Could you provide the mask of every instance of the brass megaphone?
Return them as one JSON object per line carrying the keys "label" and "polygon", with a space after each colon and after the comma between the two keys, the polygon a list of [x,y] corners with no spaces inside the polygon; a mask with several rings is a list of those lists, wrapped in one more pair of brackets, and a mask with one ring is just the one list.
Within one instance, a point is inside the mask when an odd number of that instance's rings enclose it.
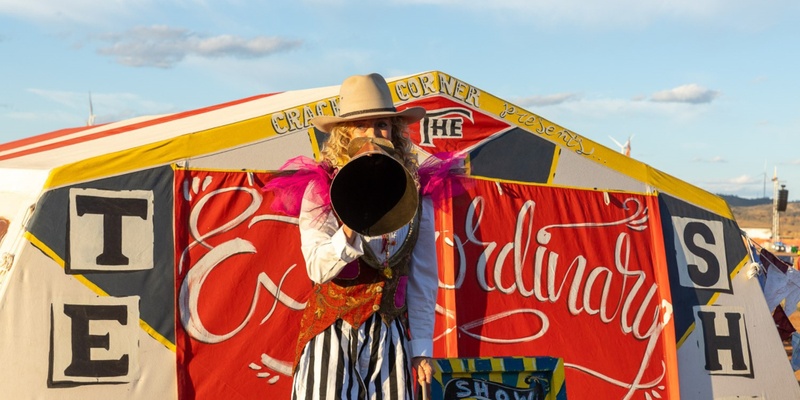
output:
{"label": "brass megaphone", "polygon": [[389,153],[395,151],[390,141],[380,138],[354,138],[347,148],[352,160],[339,169],[331,184],[330,195],[332,209],[343,223],[358,233],[368,236],[377,236],[394,231],[409,223],[416,214],[419,202],[419,196],[416,184],[409,171]]}

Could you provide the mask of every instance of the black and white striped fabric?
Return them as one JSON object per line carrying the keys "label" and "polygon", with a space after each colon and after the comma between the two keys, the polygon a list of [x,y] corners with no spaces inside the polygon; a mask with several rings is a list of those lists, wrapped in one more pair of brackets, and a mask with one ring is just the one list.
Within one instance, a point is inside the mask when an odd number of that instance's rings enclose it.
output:
{"label": "black and white striped fabric", "polygon": [[398,317],[387,326],[376,313],[356,329],[346,322],[340,320],[310,341],[305,347],[294,376],[292,400],[300,400],[372,399],[379,400],[412,400],[414,384],[406,338],[406,330]]}

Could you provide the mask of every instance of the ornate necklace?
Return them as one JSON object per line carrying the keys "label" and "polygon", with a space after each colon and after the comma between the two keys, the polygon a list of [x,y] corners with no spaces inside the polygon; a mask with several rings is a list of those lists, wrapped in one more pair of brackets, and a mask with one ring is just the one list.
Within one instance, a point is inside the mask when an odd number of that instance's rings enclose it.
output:
{"label": "ornate necklace", "polygon": [[396,245],[396,241],[393,233],[391,234],[383,234],[382,236],[383,242],[382,249],[385,256],[383,263],[383,268],[382,272],[386,278],[391,279],[393,275],[391,268],[389,266],[390,252],[391,246]]}

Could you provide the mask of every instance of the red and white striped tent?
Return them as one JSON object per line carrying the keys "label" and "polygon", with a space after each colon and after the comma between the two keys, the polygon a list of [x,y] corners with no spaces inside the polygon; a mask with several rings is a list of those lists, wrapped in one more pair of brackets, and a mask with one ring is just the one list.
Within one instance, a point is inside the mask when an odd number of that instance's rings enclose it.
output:
{"label": "red and white striped tent", "polygon": [[[0,237],[0,355],[9,368],[0,377],[0,392],[9,398],[97,399],[102,398],[217,399],[288,398],[298,314],[310,286],[301,263],[295,219],[270,210],[271,194],[259,190],[272,171],[294,156],[316,156],[322,136],[309,126],[311,116],[337,113],[337,86],[257,96],[192,111],[63,130],[0,145],[0,221],[7,231]],[[429,115],[410,129],[420,156],[456,151],[467,153],[471,179],[466,192],[436,205],[440,284],[435,343],[436,357],[480,357],[548,356],[562,360],[565,372],[550,383],[553,390],[572,398],[646,399],[663,398],[800,398],[796,382],[758,280],[752,277],[753,261],[727,204],[721,199],[445,73],[434,71],[389,79],[398,108],[420,105]]]}

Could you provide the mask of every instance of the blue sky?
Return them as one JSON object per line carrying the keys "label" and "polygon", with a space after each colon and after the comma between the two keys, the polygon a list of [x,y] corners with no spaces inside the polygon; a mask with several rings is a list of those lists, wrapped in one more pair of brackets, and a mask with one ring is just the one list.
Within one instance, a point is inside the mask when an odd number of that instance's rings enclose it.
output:
{"label": "blue sky", "polygon": [[613,149],[632,135],[632,157],[714,193],[733,194],[749,198],[772,196],[774,170],[794,201],[800,198],[800,3],[789,0],[583,0],[461,0],[351,1],[347,0],[229,1],[177,0],[0,0],[0,143],[87,123],[89,91],[98,124],[138,116],[189,110],[258,94],[333,85],[352,74],[378,72],[388,77],[438,69]]}

